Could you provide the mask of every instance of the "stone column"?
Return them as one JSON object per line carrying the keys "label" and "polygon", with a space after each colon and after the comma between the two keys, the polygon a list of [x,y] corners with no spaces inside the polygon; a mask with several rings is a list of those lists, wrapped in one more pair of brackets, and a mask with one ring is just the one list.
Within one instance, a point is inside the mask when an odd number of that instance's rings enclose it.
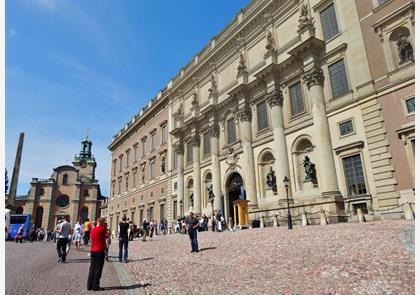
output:
{"label": "stone column", "polygon": [[316,168],[319,179],[319,185],[322,196],[333,195],[340,195],[335,167],[331,139],[330,132],[326,110],[325,100],[323,90],[324,75],[322,69],[316,66],[305,72],[303,76],[308,88],[311,102],[312,111],[314,126],[314,138],[318,164]]}
{"label": "stone column", "polygon": [[200,165],[200,138],[198,134],[196,134],[193,138],[192,142],[193,150],[193,181],[194,185],[193,189],[194,197],[194,204],[193,211],[194,209],[194,214],[201,214],[201,186]]}
{"label": "stone column", "polygon": [[257,205],[256,183],[255,174],[255,169],[253,153],[252,146],[252,139],[251,122],[252,114],[251,110],[249,106],[245,106],[244,108],[239,111],[238,116],[240,121],[241,139],[244,158],[244,165],[243,169],[245,176],[245,181],[246,199],[250,201],[250,207]]}
{"label": "stone column", "polygon": [[283,98],[281,91],[275,89],[270,93],[268,94],[267,99],[271,109],[271,116],[273,129],[274,143],[274,151],[276,179],[277,185],[277,189],[279,196],[286,197],[286,192],[283,184],[283,180],[286,175],[290,180],[288,157],[286,140],[284,128],[283,114],[282,110]]}
{"label": "stone column", "polygon": [[183,143],[179,142],[175,147],[175,151],[177,156],[177,211],[179,216],[183,216],[184,212],[181,212],[181,208],[184,211],[184,209],[185,203],[182,207],[181,204],[181,200],[183,203],[184,189],[183,171],[184,169],[184,147]]}
{"label": "stone column", "polygon": [[212,176],[213,192],[215,196],[214,205],[214,209],[216,212],[221,209],[221,201],[220,197],[221,189],[221,174],[220,170],[219,151],[219,129],[217,125],[210,126],[211,146],[212,169]]}

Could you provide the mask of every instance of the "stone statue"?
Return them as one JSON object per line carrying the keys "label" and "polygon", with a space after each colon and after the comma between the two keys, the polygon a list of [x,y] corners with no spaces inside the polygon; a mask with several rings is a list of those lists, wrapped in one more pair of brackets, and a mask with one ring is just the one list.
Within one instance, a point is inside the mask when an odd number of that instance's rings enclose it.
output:
{"label": "stone statue", "polygon": [[410,42],[407,38],[407,37],[400,33],[399,35],[399,39],[397,42],[398,49],[400,60],[399,65],[400,63],[400,65],[409,61],[414,61],[413,50],[412,46]]}
{"label": "stone statue", "polygon": [[313,26],[313,18],[309,13],[308,5],[305,2],[300,8],[300,12],[298,28],[298,32],[299,32],[303,31],[306,27],[311,26]]}
{"label": "stone statue", "polygon": [[209,200],[213,198],[214,198],[213,185],[211,184],[209,184],[208,187],[207,186]]}
{"label": "stone statue", "polygon": [[208,88],[209,93],[209,97],[212,97],[216,95],[217,93],[217,88],[216,79],[214,74],[212,74],[211,77],[211,85],[209,89]]}
{"label": "stone statue", "polygon": [[266,182],[268,187],[273,190],[275,191],[276,189],[276,177],[274,172],[271,166],[269,169],[269,171],[266,177],[267,178]]}
{"label": "stone statue", "polygon": [[315,181],[316,179],[316,173],[315,164],[311,162],[309,157],[307,156],[305,156],[303,163],[303,167],[304,165],[306,175],[305,180]]}
{"label": "stone statue", "polygon": [[194,207],[194,193],[192,193],[189,197],[189,205],[190,207]]}
{"label": "stone statue", "polygon": [[266,47],[267,53],[271,53],[275,51],[276,47],[275,45],[275,41],[273,35],[271,31],[268,31],[266,37]]}
{"label": "stone statue", "polygon": [[240,52],[239,59],[239,64],[237,69],[238,71],[238,75],[245,71],[246,69],[246,64],[244,55],[241,53]]}

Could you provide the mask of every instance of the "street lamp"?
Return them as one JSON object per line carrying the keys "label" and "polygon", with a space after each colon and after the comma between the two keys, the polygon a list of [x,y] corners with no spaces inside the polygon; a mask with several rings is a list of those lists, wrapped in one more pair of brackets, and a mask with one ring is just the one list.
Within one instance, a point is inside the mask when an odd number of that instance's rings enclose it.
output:
{"label": "street lamp", "polygon": [[180,212],[181,210],[180,215],[181,219],[183,216],[183,202],[182,198],[179,202],[180,206]]}
{"label": "street lamp", "polygon": [[289,185],[289,180],[286,175],[283,180],[284,186],[286,190],[287,202],[287,208],[288,212],[287,216],[288,222],[288,229],[292,229],[292,221],[290,212],[289,199],[288,191]]}
{"label": "street lamp", "polygon": [[212,208],[212,212],[211,216],[212,220],[212,229],[213,233],[215,231],[214,216],[214,205],[215,197],[214,193],[211,193],[209,197],[209,201],[211,202]]}

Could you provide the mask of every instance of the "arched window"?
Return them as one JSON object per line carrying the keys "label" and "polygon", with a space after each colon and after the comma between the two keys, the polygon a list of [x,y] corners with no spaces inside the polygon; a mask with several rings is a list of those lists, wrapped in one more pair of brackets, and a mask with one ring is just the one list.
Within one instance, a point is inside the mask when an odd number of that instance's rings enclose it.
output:
{"label": "arched window", "polygon": [[42,225],[43,211],[43,207],[41,206],[39,206],[36,210],[35,222],[35,226],[36,228],[40,228]]}
{"label": "arched window", "polygon": [[85,222],[88,217],[88,209],[87,207],[83,207],[81,211],[81,214],[80,214],[82,222]]}
{"label": "arched window", "polygon": [[303,183],[305,182],[306,178],[305,168],[303,164],[306,156],[311,162],[316,164],[316,161],[314,152],[314,148],[310,139],[305,136],[296,142],[295,146],[293,150],[293,156],[295,171],[296,171],[295,180],[297,185],[296,190],[303,190]]}
{"label": "arched window", "polygon": [[67,185],[68,183],[68,175],[66,174],[63,175],[63,179],[62,183],[63,185]]}
{"label": "arched window", "polygon": [[[275,172],[274,168],[274,157],[271,151],[264,151],[260,157],[259,161],[260,187],[261,197],[268,197],[272,196],[277,193],[277,182],[278,178]],[[280,180],[282,179],[280,175]]]}
{"label": "arched window", "polygon": [[15,214],[23,214],[23,207],[19,206],[21,207],[17,207],[15,211]]}

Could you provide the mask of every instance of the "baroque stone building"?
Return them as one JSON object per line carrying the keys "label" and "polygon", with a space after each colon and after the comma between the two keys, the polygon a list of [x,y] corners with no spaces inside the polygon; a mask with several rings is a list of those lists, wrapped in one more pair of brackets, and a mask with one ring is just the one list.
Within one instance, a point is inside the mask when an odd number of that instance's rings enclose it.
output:
{"label": "baroque stone building", "polygon": [[[414,12],[413,1],[395,0],[343,1],[325,0],[263,0],[251,2],[185,66],[177,74],[148,106],[147,114],[160,113],[159,101],[168,106],[164,111],[170,136],[166,154],[168,169],[165,179],[169,179],[164,201],[168,221],[192,211],[198,214],[211,214],[210,189],[215,194],[214,209],[223,211],[226,217],[233,217],[232,201],[242,197],[249,201],[250,220],[286,215],[286,189],[283,181],[286,176],[290,181],[287,191],[291,200],[292,214],[297,221],[306,213],[311,222],[319,222],[322,213],[331,222],[351,220],[359,209],[365,212],[367,219],[401,218],[403,202],[414,202],[413,195],[408,192],[414,185],[412,180],[407,181],[402,164],[396,164],[404,154],[404,142],[410,141],[405,150],[412,151],[414,143],[413,111],[400,116],[397,124],[390,113],[395,102],[390,103],[389,95],[406,110],[405,106],[415,108],[408,101],[414,92],[414,23],[411,16]],[[148,122],[147,116],[139,114],[114,139],[110,149],[132,135],[138,125]],[[411,52],[401,50],[408,43],[412,46]],[[141,204],[133,199],[133,208]],[[124,156],[125,147],[118,153]]]}
{"label": "baroque stone building", "polygon": [[100,206],[103,199],[98,181],[95,177],[96,161],[91,151],[92,143],[87,136],[81,143],[81,149],[78,155],[75,156],[72,166],[65,165],[54,168],[51,177],[47,179],[32,178],[31,185],[28,195],[16,198],[14,207],[16,214],[31,214],[33,222],[37,228],[45,228],[49,230],[54,230],[58,220],[68,215],[73,223],[80,217],[83,221],[87,218],[94,220],[100,216]]}

